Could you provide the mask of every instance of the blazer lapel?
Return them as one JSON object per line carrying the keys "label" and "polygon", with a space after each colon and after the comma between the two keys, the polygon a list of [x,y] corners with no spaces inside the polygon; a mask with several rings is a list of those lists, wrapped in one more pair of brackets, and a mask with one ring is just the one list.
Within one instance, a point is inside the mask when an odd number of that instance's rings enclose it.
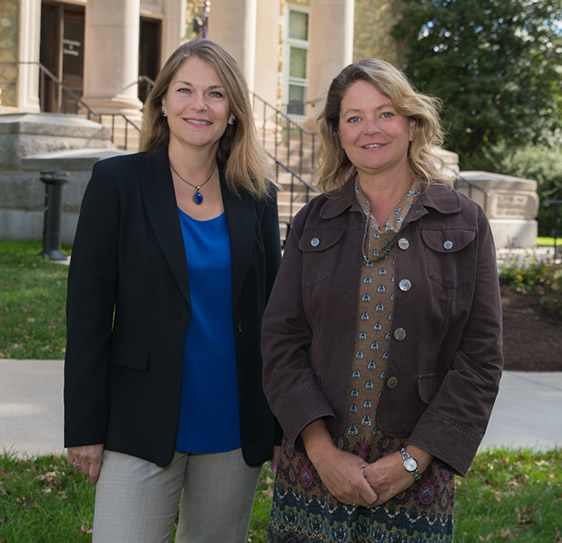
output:
{"label": "blazer lapel", "polygon": [[245,194],[241,197],[237,197],[231,193],[226,184],[222,168],[219,168],[222,195],[230,241],[231,253],[232,281],[232,305],[234,310],[239,300],[249,264],[254,243],[255,201],[251,196]]}
{"label": "blazer lapel", "polygon": [[151,226],[181,292],[188,303],[190,302],[187,266],[185,253],[185,249],[169,164],[167,148],[147,154],[145,164],[140,173],[142,191],[147,216]]}

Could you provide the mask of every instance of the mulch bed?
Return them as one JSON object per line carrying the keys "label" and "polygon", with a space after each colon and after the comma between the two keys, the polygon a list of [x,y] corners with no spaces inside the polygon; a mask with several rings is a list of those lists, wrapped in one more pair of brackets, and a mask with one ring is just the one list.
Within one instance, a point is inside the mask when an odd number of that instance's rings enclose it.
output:
{"label": "mulch bed", "polygon": [[501,292],[502,298],[504,337],[504,349],[505,369],[515,371],[562,371],[562,321],[545,314],[540,305],[536,295],[521,293],[511,288],[502,286]]}

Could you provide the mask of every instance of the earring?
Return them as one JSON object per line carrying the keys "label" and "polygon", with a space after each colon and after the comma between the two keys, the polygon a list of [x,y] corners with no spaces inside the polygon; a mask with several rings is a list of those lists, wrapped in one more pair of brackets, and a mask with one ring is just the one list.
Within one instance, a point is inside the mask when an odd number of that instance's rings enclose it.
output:
{"label": "earring", "polygon": [[232,126],[233,125],[234,125],[236,121],[236,117],[232,116],[231,119],[230,119],[228,124]]}
{"label": "earring", "polygon": [[161,113],[162,117],[167,117],[167,114],[165,110],[162,110]]}

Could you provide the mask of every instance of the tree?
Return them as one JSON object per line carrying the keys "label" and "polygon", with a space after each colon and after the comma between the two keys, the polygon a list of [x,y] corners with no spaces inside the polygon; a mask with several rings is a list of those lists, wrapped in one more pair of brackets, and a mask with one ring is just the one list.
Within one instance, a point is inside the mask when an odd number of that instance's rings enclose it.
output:
{"label": "tree", "polygon": [[405,40],[409,51],[405,71],[415,86],[424,93],[439,97],[444,102],[442,116],[446,133],[446,148],[459,153],[464,168],[485,149],[500,143],[517,146],[532,143],[543,143],[562,127],[562,2],[558,0],[402,0],[402,21],[394,28],[394,37]]}

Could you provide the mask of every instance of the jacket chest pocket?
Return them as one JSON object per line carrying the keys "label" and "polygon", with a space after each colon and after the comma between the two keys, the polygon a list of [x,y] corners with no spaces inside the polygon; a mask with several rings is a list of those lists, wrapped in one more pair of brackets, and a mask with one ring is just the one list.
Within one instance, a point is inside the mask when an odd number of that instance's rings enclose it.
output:
{"label": "jacket chest pocket", "polygon": [[476,230],[468,228],[444,229],[425,229],[420,232],[424,245],[429,277],[447,289],[452,289],[473,284],[476,262]]}
{"label": "jacket chest pocket", "polygon": [[338,243],[343,235],[343,230],[339,229],[322,229],[318,230],[305,231],[298,242],[299,249],[302,253],[302,285],[305,287],[311,287],[328,278],[332,272],[338,251]]}

